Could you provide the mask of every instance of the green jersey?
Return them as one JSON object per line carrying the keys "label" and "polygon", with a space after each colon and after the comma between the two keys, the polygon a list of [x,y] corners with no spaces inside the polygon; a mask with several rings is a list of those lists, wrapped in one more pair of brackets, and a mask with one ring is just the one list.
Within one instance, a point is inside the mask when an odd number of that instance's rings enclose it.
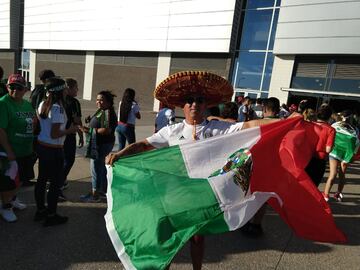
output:
{"label": "green jersey", "polygon": [[[13,150],[16,157],[23,157],[29,155],[33,152],[33,141],[34,137],[33,132],[33,122],[36,115],[34,110],[32,107],[30,102],[23,100],[20,102],[15,102],[8,94],[0,98],[0,128],[4,129],[7,135],[8,140]],[[0,145],[0,150],[4,151],[3,149]]]}

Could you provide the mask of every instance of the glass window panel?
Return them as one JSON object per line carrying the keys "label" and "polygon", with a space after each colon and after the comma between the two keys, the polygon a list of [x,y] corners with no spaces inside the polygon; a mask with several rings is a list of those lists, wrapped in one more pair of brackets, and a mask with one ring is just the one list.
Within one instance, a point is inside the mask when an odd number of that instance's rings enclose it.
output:
{"label": "glass window panel", "polygon": [[261,80],[263,67],[264,63],[265,53],[251,52],[241,52],[237,60],[238,61],[236,66],[238,70],[234,73],[238,75],[235,79],[235,87],[240,88],[249,89],[253,89],[257,90],[260,88],[260,84]]}
{"label": "glass window panel", "polygon": [[25,49],[22,52],[22,67],[20,68],[25,69],[29,69],[30,61],[30,51]]}
{"label": "glass window panel", "polygon": [[342,79],[332,79],[331,82],[329,91],[344,92],[355,93],[360,94],[360,80]]}
{"label": "glass window panel", "polygon": [[251,99],[256,99],[258,94],[256,93],[248,93],[248,95],[247,96]]}
{"label": "glass window panel", "polygon": [[277,0],[276,2],[276,6],[280,6],[281,4],[281,0]]}
{"label": "glass window panel", "polygon": [[240,48],[242,50],[247,50],[251,49],[255,50],[265,50],[267,46],[268,37],[269,33],[272,14],[272,10],[251,10],[245,12],[245,17],[241,39],[241,43]]}
{"label": "glass window panel", "polygon": [[265,69],[265,72],[263,80],[262,90],[268,91],[269,89],[272,72],[274,58],[273,54],[269,52],[267,58]]}
{"label": "glass window panel", "polygon": [[267,98],[268,98],[268,92],[261,92],[260,98],[264,99]]}
{"label": "glass window panel", "polygon": [[274,43],[276,31],[278,19],[279,13],[279,9],[276,9],[274,15],[274,19],[272,27],[270,40],[269,45],[269,50],[273,50]]}
{"label": "glass window panel", "polygon": [[300,77],[293,77],[292,83],[291,84],[291,88],[300,89],[308,89],[319,90],[323,90],[325,85],[325,78],[320,78]]}
{"label": "glass window panel", "polygon": [[272,7],[274,4],[274,0],[248,0],[247,3],[246,8],[248,9],[259,8],[268,7]]}

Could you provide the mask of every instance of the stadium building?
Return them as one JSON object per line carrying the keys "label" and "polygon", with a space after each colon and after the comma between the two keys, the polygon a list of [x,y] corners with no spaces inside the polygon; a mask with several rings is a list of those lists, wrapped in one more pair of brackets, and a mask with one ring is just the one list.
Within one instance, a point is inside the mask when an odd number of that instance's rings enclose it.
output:
{"label": "stadium building", "polygon": [[304,98],[311,100],[315,106],[325,101],[330,102],[338,111],[347,108],[360,109],[360,12],[360,1],[307,0],[118,0],[96,1],[92,0],[0,0],[0,64],[7,74],[19,69],[32,85],[39,83],[37,75],[44,68],[53,69],[58,76],[77,78],[80,88],[79,97],[92,100],[100,90],[109,89],[121,97],[123,90],[129,86],[137,91],[138,100],[143,110],[157,110],[158,104],[152,95],[154,87],[168,75],[183,70],[207,70],[228,78],[234,86],[235,95],[247,95],[253,98],[273,96],[278,97],[282,103],[295,103]]}

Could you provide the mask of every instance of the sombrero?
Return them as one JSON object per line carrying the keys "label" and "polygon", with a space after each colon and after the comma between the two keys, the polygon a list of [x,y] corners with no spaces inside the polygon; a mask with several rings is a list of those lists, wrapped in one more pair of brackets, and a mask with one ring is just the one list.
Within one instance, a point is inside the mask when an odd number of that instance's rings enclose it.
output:
{"label": "sombrero", "polygon": [[157,86],[154,92],[154,97],[164,104],[167,104],[182,108],[185,104],[186,98],[190,96],[201,96],[205,98],[208,108],[230,100],[233,94],[233,88],[227,80],[213,73],[202,71],[182,71],[169,76]]}

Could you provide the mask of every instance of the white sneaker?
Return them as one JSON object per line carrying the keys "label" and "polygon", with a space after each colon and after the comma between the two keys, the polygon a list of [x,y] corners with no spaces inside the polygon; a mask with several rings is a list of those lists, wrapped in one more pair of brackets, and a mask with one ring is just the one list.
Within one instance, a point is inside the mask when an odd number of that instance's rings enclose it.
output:
{"label": "white sneaker", "polygon": [[18,198],[14,199],[16,200],[11,201],[11,205],[16,209],[21,210],[23,210],[27,208],[26,204],[25,204],[21,202],[20,202]]}
{"label": "white sneaker", "polygon": [[5,219],[5,221],[9,222],[13,222],[17,221],[17,218],[15,214],[14,213],[12,208],[8,208],[10,209],[2,209],[0,210],[1,212],[0,211],[1,216]]}

